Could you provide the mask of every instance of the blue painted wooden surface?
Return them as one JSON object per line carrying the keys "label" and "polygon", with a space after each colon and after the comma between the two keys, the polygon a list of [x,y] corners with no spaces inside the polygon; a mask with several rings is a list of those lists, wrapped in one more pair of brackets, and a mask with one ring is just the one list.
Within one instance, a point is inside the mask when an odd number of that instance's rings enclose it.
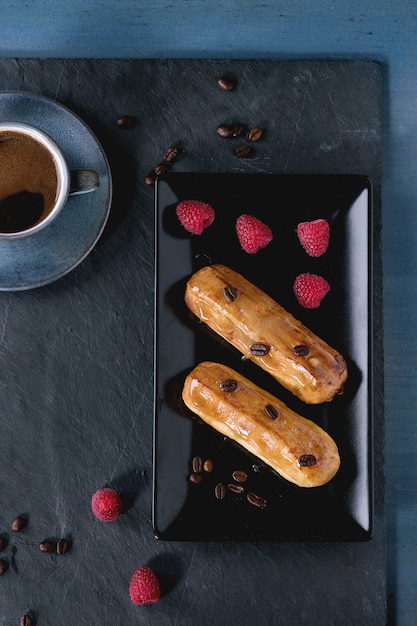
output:
{"label": "blue painted wooden surface", "polygon": [[392,623],[408,626],[416,623],[417,607],[417,467],[415,451],[417,447],[417,421],[415,417],[417,370],[415,355],[417,284],[416,277],[417,133],[417,6],[414,0],[355,0],[348,2],[321,0],[312,3],[307,0],[155,0],[148,2],[133,0],[49,0],[26,2],[13,0],[2,7],[0,25],[0,56],[6,57],[205,58],[365,58],[381,61],[384,69],[383,104],[383,188],[386,426],[386,459],[388,588]]}

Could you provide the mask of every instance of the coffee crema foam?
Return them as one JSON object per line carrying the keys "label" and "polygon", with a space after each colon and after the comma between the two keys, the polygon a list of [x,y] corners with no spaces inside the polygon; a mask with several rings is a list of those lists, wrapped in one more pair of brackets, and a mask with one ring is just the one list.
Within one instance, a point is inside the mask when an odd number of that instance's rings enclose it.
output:
{"label": "coffee crema foam", "polygon": [[31,227],[46,217],[53,209],[57,195],[58,177],[55,163],[53,158],[46,147],[31,137],[22,133],[7,130],[0,133],[0,232],[17,232]]}

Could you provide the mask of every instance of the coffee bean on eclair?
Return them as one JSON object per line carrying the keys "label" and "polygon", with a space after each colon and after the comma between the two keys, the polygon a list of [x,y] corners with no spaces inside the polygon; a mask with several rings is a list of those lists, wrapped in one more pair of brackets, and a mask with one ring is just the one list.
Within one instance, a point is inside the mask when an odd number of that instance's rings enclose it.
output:
{"label": "coffee bean on eclair", "polygon": [[303,454],[305,455],[301,455],[298,459],[298,465],[301,467],[311,467],[315,465],[316,465],[317,461],[316,457],[312,454]]}
{"label": "coffee bean on eclair", "polygon": [[220,387],[222,391],[231,392],[235,391],[238,385],[236,380],[228,379],[220,383]]}
{"label": "coffee bean on eclair", "polygon": [[307,356],[310,352],[310,350],[308,346],[299,344],[301,345],[298,345],[293,348],[293,350],[294,354],[297,356]]}
{"label": "coffee bean on eclair", "polygon": [[260,343],[255,343],[250,346],[250,351],[253,355],[258,356],[263,356],[267,354],[268,354],[269,350],[270,349],[268,345]]}
{"label": "coffee bean on eclair", "polygon": [[277,419],[279,415],[279,413],[277,409],[273,406],[269,404],[265,406],[265,411],[270,418],[273,419]]}
{"label": "coffee bean on eclair", "polygon": [[223,293],[224,297],[227,302],[233,302],[238,298],[239,294],[239,291],[234,287],[229,285],[225,287],[224,286]]}

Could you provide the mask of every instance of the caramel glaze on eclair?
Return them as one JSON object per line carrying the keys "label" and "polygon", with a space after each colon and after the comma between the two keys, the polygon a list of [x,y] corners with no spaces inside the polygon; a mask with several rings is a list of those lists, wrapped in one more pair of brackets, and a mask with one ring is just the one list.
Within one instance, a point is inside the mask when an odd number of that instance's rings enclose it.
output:
{"label": "caramel glaze on eclair", "polygon": [[274,377],[277,381],[305,403],[316,404],[331,401],[335,395],[342,393],[347,376],[347,366],[343,356],[316,335],[263,291],[235,271],[223,265],[216,264],[204,267],[192,275],[187,284],[185,294],[185,301],[189,309],[204,323],[239,350],[245,358],[250,359]]}
{"label": "caramel glaze on eclair", "polygon": [[189,409],[214,429],[236,442],[271,467],[285,479],[301,487],[318,487],[330,481],[338,471],[340,464],[339,453],[335,442],[326,432],[313,422],[299,415],[270,393],[260,388],[237,372],[222,364],[211,362],[202,362],[187,376],[183,388],[182,395],[184,402]]}

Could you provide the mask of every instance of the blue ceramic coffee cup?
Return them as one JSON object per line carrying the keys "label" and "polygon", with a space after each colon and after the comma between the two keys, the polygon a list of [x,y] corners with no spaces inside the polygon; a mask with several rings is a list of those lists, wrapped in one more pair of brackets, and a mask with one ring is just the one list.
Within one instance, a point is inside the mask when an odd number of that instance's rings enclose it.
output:
{"label": "blue ceramic coffee cup", "polygon": [[65,205],[69,196],[94,191],[99,185],[99,177],[95,171],[87,169],[69,170],[64,154],[55,141],[43,131],[33,126],[21,122],[3,121],[0,125],[0,239],[14,239],[32,236],[49,226],[58,217]]}

